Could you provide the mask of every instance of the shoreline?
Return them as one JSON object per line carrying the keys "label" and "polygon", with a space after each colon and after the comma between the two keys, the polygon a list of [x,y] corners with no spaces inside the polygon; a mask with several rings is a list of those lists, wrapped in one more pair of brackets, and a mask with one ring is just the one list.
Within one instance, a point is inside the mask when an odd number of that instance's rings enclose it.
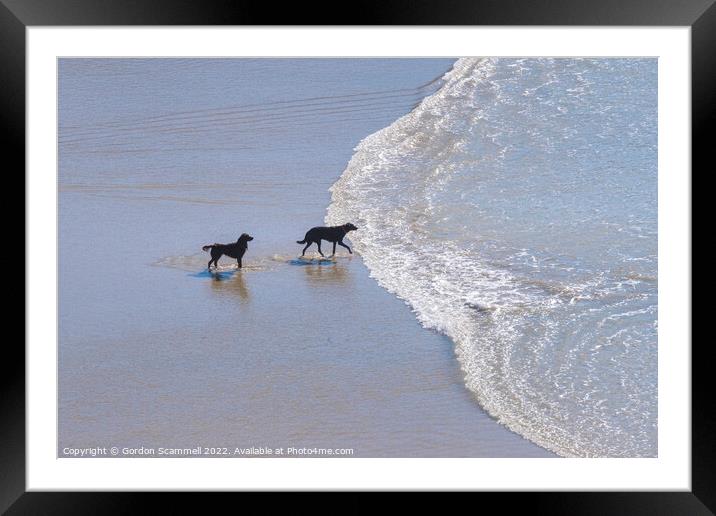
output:
{"label": "shoreline", "polygon": [[[148,133],[142,145],[159,156],[128,152],[103,159],[101,154],[61,155],[59,206],[59,337],[58,341],[59,421],[58,450],[96,446],[181,448],[193,445],[237,447],[274,446],[353,448],[357,457],[554,457],[549,452],[500,425],[482,410],[465,386],[452,340],[422,327],[408,306],[374,282],[360,256],[340,254],[332,265],[293,265],[302,247],[294,242],[323,221],[330,199],[329,186],[335,182],[361,139],[396,120],[394,110],[386,109],[372,114],[377,120],[335,118],[318,109],[305,120],[253,133],[254,147],[211,153],[190,148],[178,155],[164,153],[165,142]],[[365,85],[349,81],[328,61],[318,61],[324,88],[335,96],[363,87],[367,91],[419,86],[445,69],[442,61],[377,62],[364,60]],[[206,243],[234,241],[242,231],[255,236],[244,259],[245,270],[217,280],[204,274],[208,256],[199,250]],[[263,80],[266,90],[286,95],[284,83],[268,84],[273,76],[263,63],[222,63],[205,75],[225,82],[226,67],[243,65],[249,69],[230,70],[240,80]],[[106,88],[121,88],[118,100],[135,88],[131,74],[127,78],[111,76]],[[310,75],[305,84],[291,83],[291,96],[317,97]],[[81,81],[64,88],[65,95],[88,94]],[[202,134],[186,140],[200,148]],[[110,163],[107,176],[92,175]],[[251,103],[255,99],[233,99],[235,105]],[[140,81],[137,94],[146,95]]]}

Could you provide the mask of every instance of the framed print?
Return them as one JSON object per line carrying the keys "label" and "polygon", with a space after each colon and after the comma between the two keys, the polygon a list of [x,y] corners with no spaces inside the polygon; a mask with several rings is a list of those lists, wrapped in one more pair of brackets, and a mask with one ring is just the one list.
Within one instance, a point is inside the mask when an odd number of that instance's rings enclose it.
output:
{"label": "framed print", "polygon": [[5,507],[22,514],[73,496],[94,508],[127,495],[50,494],[46,491],[185,491],[323,490],[560,491],[530,495],[536,505],[554,511],[556,496],[569,500],[569,510],[671,507],[677,512],[708,514],[713,507],[710,421],[697,345],[691,348],[691,167],[706,155],[704,128],[712,116],[714,7],[707,1],[668,7],[631,2],[627,8],[558,2],[546,10],[512,1],[501,10],[470,2],[410,10],[364,9],[351,20],[329,20],[244,8],[209,10],[205,4],[141,11],[118,5],[101,11],[89,3],[3,2],[4,111],[11,123],[7,141],[23,163],[26,181],[26,343],[7,379],[8,420],[4,463],[10,472]]}

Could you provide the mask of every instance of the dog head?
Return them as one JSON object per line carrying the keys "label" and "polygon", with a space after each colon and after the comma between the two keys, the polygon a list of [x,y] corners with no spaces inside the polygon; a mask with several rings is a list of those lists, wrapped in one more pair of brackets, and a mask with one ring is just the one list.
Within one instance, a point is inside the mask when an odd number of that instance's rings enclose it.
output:
{"label": "dog head", "polygon": [[344,224],[343,227],[345,230],[347,232],[359,229],[356,226],[351,223],[346,223],[348,224]]}
{"label": "dog head", "polygon": [[242,241],[247,242],[253,240],[253,237],[246,233],[242,233],[238,240],[238,241]]}

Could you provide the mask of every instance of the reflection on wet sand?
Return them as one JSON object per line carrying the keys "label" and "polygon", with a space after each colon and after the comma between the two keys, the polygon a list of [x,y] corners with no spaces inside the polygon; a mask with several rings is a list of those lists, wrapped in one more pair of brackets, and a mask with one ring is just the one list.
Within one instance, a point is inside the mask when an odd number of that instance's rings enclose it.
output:
{"label": "reflection on wet sand", "polygon": [[332,285],[347,285],[350,281],[350,275],[348,267],[339,263],[333,263],[331,264],[313,264],[304,266],[303,270],[309,283],[316,286],[329,284]]}
{"label": "reflection on wet sand", "polygon": [[246,283],[245,277],[241,271],[237,271],[237,272],[228,276],[221,274],[212,274],[211,288],[215,293],[237,296],[242,302],[246,302],[250,300],[250,291]]}

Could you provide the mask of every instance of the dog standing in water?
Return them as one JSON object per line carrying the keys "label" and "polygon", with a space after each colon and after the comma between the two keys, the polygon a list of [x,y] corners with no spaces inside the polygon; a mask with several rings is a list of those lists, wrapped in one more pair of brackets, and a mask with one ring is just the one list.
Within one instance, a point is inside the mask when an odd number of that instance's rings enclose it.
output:
{"label": "dog standing in water", "polygon": [[242,258],[247,249],[247,242],[253,240],[253,237],[245,233],[244,233],[238,238],[237,242],[229,244],[223,244],[215,243],[211,245],[207,245],[202,247],[203,252],[210,250],[211,258],[208,263],[208,268],[210,271],[212,262],[214,263],[215,268],[218,268],[218,260],[222,255],[226,255],[237,260],[238,268],[242,268]]}
{"label": "dog standing in water", "polygon": [[352,254],[351,248],[342,241],[348,232],[359,229],[350,222],[341,226],[325,227],[314,227],[309,230],[302,241],[297,241],[298,244],[307,244],[304,248],[301,256],[305,256],[305,252],[312,243],[317,243],[319,255],[324,256],[321,250],[321,240],[326,240],[333,243],[333,254],[335,256],[336,244],[340,245],[345,248]]}

